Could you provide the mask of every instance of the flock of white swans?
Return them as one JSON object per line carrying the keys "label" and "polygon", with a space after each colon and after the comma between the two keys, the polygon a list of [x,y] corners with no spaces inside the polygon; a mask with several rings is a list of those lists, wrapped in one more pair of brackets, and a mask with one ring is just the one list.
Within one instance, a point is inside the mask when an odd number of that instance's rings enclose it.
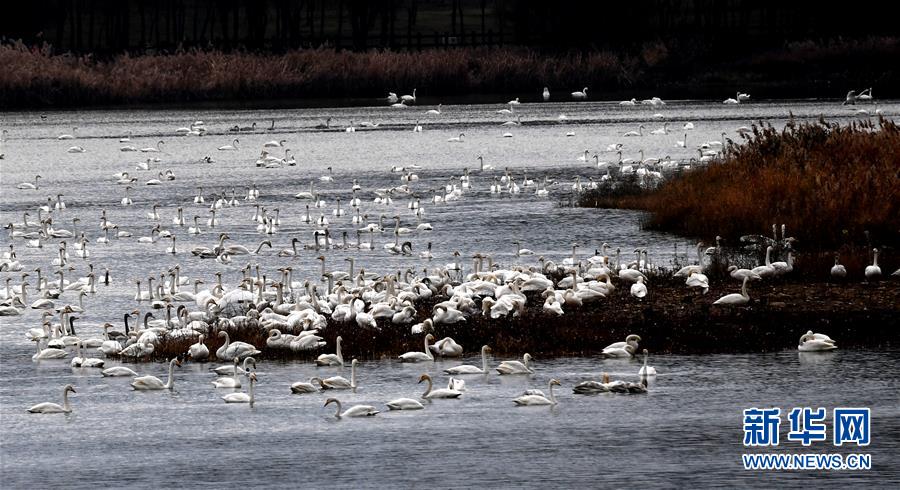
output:
{"label": "flock of white swans", "polygon": [[[255,403],[256,358],[268,351],[312,351],[328,348],[320,332],[335,325],[378,332],[385,324],[404,325],[423,339],[424,349],[398,355],[398,362],[427,362],[461,356],[466,350],[451,337],[435,339],[442,326],[473,322],[478,316],[495,320],[521,315],[529,306],[552,318],[565,316],[565,311],[603,302],[618,288],[626,288],[635,302],[652,294],[650,279],[663,271],[651,261],[647,249],[635,248],[633,261],[605,243],[592,254],[579,254],[577,245],[557,262],[540,256],[536,265],[495,263],[490,255],[474,253],[470,268],[458,251],[446,265],[434,266],[431,244],[416,255],[407,236],[427,237],[433,226],[424,220],[425,206],[451,205],[477,186],[490,185],[491,193],[517,193],[531,188],[538,197],[546,197],[548,184],[517,177],[508,169],[498,172],[478,156],[479,168],[472,172],[467,169],[439,189],[416,189],[416,167],[395,167],[389,170],[400,182],[392,188],[366,189],[356,181],[329,171],[317,180],[330,183],[345,179],[353,197],[347,202],[327,203],[310,182],[309,189],[296,193],[299,209],[269,209],[264,193],[252,184],[244,195],[204,192],[202,188],[164,215],[156,202],[135,203],[127,192],[140,180],[129,171],[116,173],[108,186],[125,185],[121,206],[145,214],[152,226],[143,237],[121,227],[102,214],[99,227],[78,229],[78,209],[67,206],[61,193],[41,199],[41,175],[14,188],[35,195],[34,212],[23,212],[22,221],[7,224],[11,244],[1,257],[0,270],[9,274],[0,290],[0,315],[41,315],[36,327],[22,333],[37,345],[33,360],[69,359],[72,367],[100,369],[104,376],[131,376],[134,390],[172,390],[176,368],[184,362],[223,361],[211,389],[241,390],[221,396],[227,403]],[[110,283],[110,271],[95,270],[90,258],[100,256],[109,240],[129,240],[157,255],[160,265],[174,256],[191,261],[214,260],[227,265],[236,257],[271,254],[285,259],[284,266],[268,273],[248,263],[236,284],[225,284],[221,272],[204,279],[187,277],[180,264],[161,265],[156,274],[132,279],[135,289],[134,302],[152,309],[141,316],[139,309],[124,313],[121,332],[111,320],[95,326],[88,336],[76,334],[76,316],[90,306],[83,301],[101,294]],[[751,237],[766,248],[765,263],[749,270],[732,266],[728,273],[742,288],[711,303],[721,307],[740,307],[750,303],[748,284],[792,273],[791,239],[773,225],[773,237]],[[647,393],[647,379],[656,375],[636,334],[603,349],[604,358],[629,358],[643,354],[639,383],[604,378],[575,384],[574,393]],[[461,397],[466,391],[463,375],[489,376],[488,345],[481,347],[481,366],[464,364],[446,369],[447,388],[437,388],[427,373],[418,379],[428,387],[418,399],[405,397],[385,402],[390,410],[422,409],[424,400]],[[338,249],[400,255],[427,267],[412,266],[404,273],[379,275],[357,268],[350,257],[344,270],[328,270],[328,251]],[[106,367],[106,359],[146,359],[171,342],[190,341],[188,352],[170,359],[166,381],[121,365]],[[257,246],[232,243],[219,218],[243,212],[249,204],[261,240]],[[293,394],[357,390],[357,359],[352,359],[350,378],[320,376],[289,385]],[[719,252],[697,245],[697,262],[673,273],[689,288],[705,295],[709,288],[705,258]],[[618,162],[602,162],[587,150],[578,160],[650,176],[650,166],[667,162],[655,158],[623,159],[621,143],[605,149],[618,155]],[[546,392],[530,389],[512,401],[518,405],[556,405],[553,389],[561,383],[552,378]],[[316,255],[322,268],[311,278],[294,279],[290,260],[303,254]],[[271,156],[266,148],[284,148],[285,139],[266,142],[256,166],[272,167],[297,164],[289,149],[283,158]],[[505,360],[493,369],[500,375],[530,375],[536,373],[530,353],[520,360]],[[160,159],[151,157],[136,167],[136,172],[150,172],[146,185],[163,185],[176,177],[172,170],[154,170]],[[810,331],[799,338],[799,351],[830,351],[837,347],[830,337]],[[312,241],[290,235],[284,248],[273,246],[284,220],[310,228]],[[337,398],[328,398],[325,405],[335,404],[337,417],[371,416],[379,412],[376,406],[358,405],[345,409]],[[28,409],[36,413],[72,412],[68,395],[76,390],[70,384],[63,389],[63,404],[43,403]],[[15,253],[19,244],[48,252],[45,264],[22,264]],[[218,240],[189,250],[178,249],[177,236],[211,234]],[[316,366],[343,368],[342,339],[337,337],[334,353],[317,356]],[[165,140],[146,148],[133,147],[128,134],[118,140],[122,151],[164,154]],[[722,142],[706,142],[697,147],[702,161],[714,159]],[[230,339],[252,331],[266,336],[265,346]],[[174,132],[185,137],[205,133],[202,120]],[[410,95],[387,97],[396,108],[416,103],[416,90]],[[868,281],[881,276],[876,248],[874,263],[864,271]],[[516,260],[536,254],[514,241]],[[211,335],[225,339],[221,347],[212,353],[207,343]],[[66,277],[76,264],[88,266],[84,277]],[[355,237],[333,232],[335,223],[350,227]],[[405,208],[416,223],[406,226],[397,208]],[[843,277],[848,273],[836,258],[832,276]],[[219,151],[241,151],[239,137]],[[633,99],[621,105],[666,103],[656,98],[640,102]],[[255,125],[233,127],[229,131],[257,132]],[[506,114],[514,114],[519,99],[509,101]],[[573,99],[586,99],[587,88],[571,94]],[[772,252],[787,253],[784,260],[772,262]],[[643,137],[643,126],[623,137]],[[737,93],[733,104],[748,100],[750,95]],[[650,135],[668,135],[667,123]],[[187,209],[210,216],[184,217]],[[58,139],[76,139],[76,129]],[[573,192],[586,189],[576,178]],[[441,115],[440,105],[427,113]],[[61,227],[63,222],[72,222],[70,231]],[[463,143],[464,133],[450,141]],[[686,136],[675,145],[686,146]],[[434,304],[425,312],[423,303]]]}

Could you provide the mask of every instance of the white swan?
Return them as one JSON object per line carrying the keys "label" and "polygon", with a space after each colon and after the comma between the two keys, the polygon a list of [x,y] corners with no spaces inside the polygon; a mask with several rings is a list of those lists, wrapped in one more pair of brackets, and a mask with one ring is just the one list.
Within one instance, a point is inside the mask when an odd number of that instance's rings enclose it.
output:
{"label": "white swan", "polygon": [[230,342],[229,334],[225,331],[220,331],[218,335],[219,337],[225,336],[225,342],[216,352],[216,357],[222,360],[229,361],[235,358],[243,358],[261,354],[261,352],[252,345],[245,342]]}
{"label": "white swan", "polygon": [[39,339],[36,339],[37,352],[32,356],[32,360],[37,360],[60,359],[65,358],[67,355],[66,351],[61,349],[49,347],[47,348],[41,349]]}
{"label": "white swan", "polygon": [[320,383],[323,389],[350,389],[355,391],[357,387],[356,380],[356,367],[358,364],[357,358],[351,361],[351,378],[349,381],[345,378],[341,376],[335,376],[323,379]]}
{"label": "white swan", "polygon": [[36,175],[34,178],[34,183],[25,182],[17,184],[16,188],[22,190],[38,190],[38,180],[43,177],[40,175]]}
{"label": "white swan", "polygon": [[72,133],[70,134],[63,134],[58,136],[57,139],[60,140],[68,140],[75,139],[74,133],[75,135],[76,131],[77,133],[78,127],[73,127],[72,129]]}
{"label": "white swan", "polygon": [[292,393],[296,394],[300,394],[315,393],[319,391],[319,386],[322,386],[322,380],[317,377],[311,377],[308,382],[296,382],[291,385],[291,389]]}
{"label": "white swan", "polygon": [[628,137],[639,137],[643,136],[642,132],[644,128],[644,126],[643,125],[639,125],[638,131],[630,131],[623,134],[623,136]]}
{"label": "white swan", "polygon": [[168,378],[166,383],[164,383],[157,377],[149,375],[135,378],[131,385],[136,390],[155,390],[172,389],[174,385],[174,366],[181,366],[181,361],[176,358],[172,358],[169,364]]}
{"label": "white swan", "polygon": [[250,373],[249,377],[249,394],[241,392],[227,394],[221,397],[226,403],[249,403],[252,408],[255,401],[254,390],[254,386],[257,380],[256,373]]}
{"label": "white swan", "polygon": [[76,391],[71,384],[67,384],[63,389],[63,405],[61,406],[55,403],[50,402],[46,402],[35,405],[28,409],[28,412],[33,413],[49,414],[58,413],[71,413],[72,409],[69,402],[68,397],[68,392],[76,393]]}
{"label": "white swan", "polygon": [[404,103],[410,102],[415,103],[417,99],[416,93],[416,89],[414,88],[412,95],[402,95],[400,100]]}
{"label": "white swan", "polygon": [[416,400],[409,398],[400,398],[387,402],[386,404],[390,410],[420,410],[425,408],[423,404]]}
{"label": "white swan", "polygon": [[446,398],[459,398],[462,394],[462,392],[447,388],[433,389],[433,379],[427,374],[422,374],[419,379],[418,384],[425,380],[428,384],[426,390],[421,397],[425,399]]}
{"label": "white swan", "polygon": [[517,361],[504,361],[496,368],[497,372],[501,375],[526,374],[532,374],[535,372],[528,365],[532,358],[530,354],[526,353],[523,357],[523,362]]}
{"label": "white swan", "polygon": [[326,401],[324,406],[327,406],[332,403],[336,404],[336,410],[335,417],[339,419],[345,417],[363,417],[374,416],[380,412],[372,406],[368,405],[355,405],[342,412],[342,406],[340,401],[335,398],[330,398]]}
{"label": "white swan", "polygon": [[743,280],[741,293],[734,293],[726,295],[720,298],[713,303],[715,305],[725,305],[740,306],[748,304],[750,300],[750,298],[747,292],[747,285],[750,278],[746,276]]}
{"label": "white swan", "polygon": [[161,146],[165,144],[164,141],[159,140],[156,147],[151,147],[141,148],[140,151],[143,152],[161,152]]}
{"label": "white swan", "polygon": [[230,145],[225,145],[218,147],[219,152],[220,151],[231,151],[236,150],[238,149],[239,141],[238,139],[234,139]]}
{"label": "white swan", "polygon": [[438,108],[436,109],[431,109],[427,111],[426,110],[426,114],[436,115],[440,115],[441,113],[442,104],[439,104]]}
{"label": "white swan", "polygon": [[571,96],[572,98],[578,100],[586,99],[587,98],[587,94],[588,88],[584,87],[582,91],[571,92]]}
{"label": "white swan", "polygon": [[835,255],[834,264],[830,271],[831,276],[834,278],[842,279],[846,277],[847,271],[845,267],[839,263],[839,255],[836,253]]}
{"label": "white swan", "polygon": [[541,394],[527,394],[519,397],[513,400],[516,405],[523,406],[557,405],[558,404],[553,391],[553,386],[561,386],[561,383],[555,379],[551,379],[548,384],[549,388],[549,399]]}
{"label": "white swan", "polygon": [[83,350],[83,341],[78,341],[76,344],[77,352],[77,356],[73,358],[70,364],[74,367],[89,368],[102,368],[105,362],[103,359],[85,357]]}
{"label": "white swan", "polygon": [[204,339],[204,335],[200,334],[197,343],[191,345],[188,352],[192,360],[201,361],[207,359],[209,355],[209,350],[207,346],[203,343]]}
{"label": "white swan", "polygon": [[648,290],[646,286],[643,282],[645,277],[640,276],[635,283],[631,285],[630,292],[632,296],[639,299],[643,298],[648,294]]}
{"label": "white swan", "polygon": [[865,272],[865,276],[867,280],[873,280],[878,278],[882,273],[881,269],[878,265],[878,261],[879,249],[875,248],[874,247],[873,252],[874,256],[872,265],[866,267]]}
{"label": "white swan", "polygon": [[402,362],[409,362],[432,361],[435,359],[429,349],[429,341],[434,339],[433,335],[429,333],[424,337],[424,351],[415,351],[407,352],[399,356],[399,360]]}
{"label": "white swan", "polygon": [[543,90],[542,96],[544,101],[548,101],[550,98],[550,93],[549,88],[545,86]]}
{"label": "white swan", "polygon": [[336,339],[336,354],[323,354],[319,355],[315,362],[317,366],[342,366],[344,365],[341,347],[342,338],[339,335]]}
{"label": "white swan", "polygon": [[107,368],[100,373],[105,377],[123,377],[127,376],[132,377],[136,377],[137,373],[131,369],[123,366],[113,366],[115,367]]}
{"label": "white swan", "polygon": [[480,368],[476,366],[466,364],[449,368],[444,370],[445,373],[453,375],[470,374],[484,374],[488,373],[487,360],[487,353],[491,351],[490,346],[484,345],[481,349],[482,367]]}
{"label": "white swan", "polygon": [[639,376],[650,376],[657,375],[657,371],[655,367],[648,366],[648,360],[649,354],[647,349],[643,349],[643,365],[639,371]]}
{"label": "white swan", "polygon": [[252,357],[246,357],[243,362],[243,367],[236,367],[231,364],[210,369],[217,375],[222,376],[232,375],[236,372],[240,374],[249,373],[250,371],[250,365],[252,364],[253,368],[256,369],[256,360]]}
{"label": "white swan", "polygon": [[212,383],[215,388],[240,388],[241,384],[237,368],[240,361],[235,357],[233,362],[235,371],[232,377],[226,377],[214,380]]}
{"label": "white swan", "polygon": [[459,357],[463,351],[463,347],[450,337],[446,337],[430,346],[432,352],[443,357]]}
{"label": "white swan", "polygon": [[798,350],[804,352],[810,352],[829,351],[837,348],[835,341],[828,336],[823,334],[818,334],[814,333],[810,330],[799,339]]}
{"label": "white swan", "polygon": [[776,269],[772,267],[771,260],[771,253],[773,250],[773,246],[768,246],[766,251],[765,264],[751,269],[751,273],[752,272],[763,278],[769,277],[776,274]]}
{"label": "white swan", "polygon": [[462,143],[465,135],[464,133],[460,133],[459,136],[455,137],[448,138],[448,142]]}

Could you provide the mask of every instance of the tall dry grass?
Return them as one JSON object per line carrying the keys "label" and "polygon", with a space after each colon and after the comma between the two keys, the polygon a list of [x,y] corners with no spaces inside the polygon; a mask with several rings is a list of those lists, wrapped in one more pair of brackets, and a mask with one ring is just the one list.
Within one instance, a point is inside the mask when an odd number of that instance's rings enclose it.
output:
{"label": "tall dry grass", "polygon": [[526,48],[465,48],[450,50],[428,50],[414,53],[375,51],[360,53],[322,49],[297,50],[278,55],[249,53],[192,50],[167,55],[119,56],[109,60],[96,60],[90,56],[56,55],[49,46],[30,47],[20,43],[0,44],[0,107],[55,105],[85,105],[105,103],[294,98],[361,97],[385,96],[388,90],[409,93],[416,87],[429,93],[449,95],[529,90],[537,94],[544,85],[575,90],[587,84],[593,87],[614,86],[621,75],[634,76],[615,54],[605,52],[575,53],[546,57]]}
{"label": "tall dry grass", "polygon": [[[834,250],[851,245],[897,245],[900,240],[900,127],[892,121],[882,119],[877,122],[856,122],[843,126],[825,122],[798,124],[790,121],[782,131],[767,125],[755,127],[752,135],[743,145],[732,145],[726,154],[723,162],[673,178],[654,191],[627,194],[611,203],[609,199],[603,200],[606,205],[646,210],[651,213],[644,226],[709,239],[719,235],[736,244],[740,236],[748,234],[768,234],[772,223],[786,224],[788,233],[799,240],[798,246],[806,250]],[[582,202],[592,202],[589,195]]]}
{"label": "tall dry grass", "polygon": [[[549,86],[554,94],[563,94],[589,86],[594,97],[645,96],[657,95],[672,98],[702,98],[726,96],[739,88],[762,98],[802,96],[837,97],[850,88],[860,89],[877,81],[875,90],[879,97],[889,97],[900,83],[900,37],[875,37],[859,40],[820,40],[792,44],[777,50],[737,52],[732,60],[711,55],[710,46],[672,41],[653,42],[619,51],[599,50],[558,53],[521,47],[432,49],[412,52],[369,51],[365,52],[336,51],[329,48],[295,50],[280,54],[197,50],[180,50],[170,54],[121,55],[104,59],[56,53],[50,45],[27,46],[19,42],[0,43],[0,108],[166,102],[330,98],[368,98],[385,96],[387,91],[409,93],[416,87],[424,97],[489,94],[539,94],[543,86]],[[801,69],[805,77],[795,76]]]}

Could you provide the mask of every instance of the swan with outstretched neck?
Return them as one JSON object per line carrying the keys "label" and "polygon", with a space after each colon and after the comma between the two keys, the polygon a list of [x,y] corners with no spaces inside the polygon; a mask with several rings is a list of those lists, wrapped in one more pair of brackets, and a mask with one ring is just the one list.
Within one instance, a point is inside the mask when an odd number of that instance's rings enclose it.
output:
{"label": "swan with outstretched neck", "polygon": [[750,300],[750,298],[747,292],[747,285],[750,278],[744,276],[741,293],[734,293],[723,296],[714,302],[713,305],[721,305],[742,306],[748,304]]}
{"label": "swan with outstretched neck", "polygon": [[316,366],[343,366],[344,364],[341,349],[342,337],[338,336],[336,339],[336,354],[321,354],[316,360]]}
{"label": "swan with outstretched neck", "polygon": [[649,366],[648,361],[649,354],[647,349],[643,349],[643,365],[639,371],[639,376],[653,376],[657,374],[655,367]]}
{"label": "swan with outstretched neck", "polygon": [[71,413],[72,409],[69,402],[68,395],[69,392],[76,393],[76,391],[71,384],[67,384],[63,390],[63,405],[61,406],[58,404],[50,402],[45,402],[35,405],[28,409],[28,412],[33,413],[49,414],[58,413]]}
{"label": "swan with outstretched neck", "polygon": [[429,349],[429,341],[434,339],[433,335],[429,333],[424,337],[424,351],[421,352],[417,351],[413,351],[405,353],[399,356],[399,360],[402,362],[410,362],[433,361],[434,358]]}
{"label": "swan with outstretched neck", "polygon": [[135,390],[155,390],[172,389],[174,385],[174,369],[176,365],[181,367],[181,361],[176,358],[172,358],[169,364],[168,378],[166,383],[163,383],[159,378],[149,375],[135,378],[131,385]]}
{"label": "swan with outstretched neck", "polygon": [[353,359],[351,362],[351,378],[349,381],[345,378],[341,376],[333,376],[320,381],[322,389],[350,389],[355,392],[357,387],[356,378],[356,367],[358,363],[357,359]]}
{"label": "swan with outstretched neck", "polygon": [[482,368],[472,365],[466,365],[466,364],[449,368],[444,370],[445,373],[453,375],[472,374],[488,374],[487,359],[487,353],[491,351],[490,346],[484,345],[481,349]]}
{"label": "swan with outstretched neck", "polygon": [[237,392],[239,393],[230,393],[220,397],[227,403],[248,403],[252,407],[255,401],[254,390],[254,386],[257,380],[256,373],[250,373],[249,378],[249,393]]}

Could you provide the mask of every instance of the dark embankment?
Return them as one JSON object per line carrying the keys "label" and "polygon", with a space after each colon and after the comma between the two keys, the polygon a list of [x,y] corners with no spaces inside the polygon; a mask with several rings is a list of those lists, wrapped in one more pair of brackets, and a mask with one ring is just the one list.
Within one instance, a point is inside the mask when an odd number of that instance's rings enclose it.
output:
{"label": "dark embankment", "polygon": [[[641,346],[658,353],[696,354],[714,353],[769,352],[795,349],[800,336],[810,330],[829,334],[843,348],[900,347],[900,281],[892,280],[870,283],[795,282],[780,280],[750,284],[751,304],[745,307],[724,307],[711,305],[719,296],[740,291],[737,281],[717,281],[705,296],[686,289],[682,280],[653,277],[648,285],[650,294],[641,301],[631,297],[627,286],[618,287],[611,298],[583,307],[564,307],[565,315],[557,318],[543,313],[541,298],[529,294],[529,306],[522,317],[493,320],[477,315],[465,323],[437,326],[434,333],[437,339],[450,335],[470,354],[476,353],[482,344],[490,344],[496,356],[513,357],[529,352],[538,359],[542,357],[597,354],[607,345],[635,332],[642,337]],[[405,352],[422,349],[422,335],[411,335],[409,326],[396,326],[380,322],[382,332],[362,330],[354,324],[339,324],[329,321],[329,326],[319,333],[329,343],[325,349],[298,354],[265,348],[266,331],[252,327],[233,333],[232,339],[251,342],[263,351],[261,359],[313,359],[321,352],[334,352],[335,338],[342,335],[345,360],[354,357],[362,359],[394,358]],[[190,342],[162,342],[152,357],[162,359],[185,353]],[[206,341],[212,353],[222,344],[222,338]],[[431,311],[430,304],[419,304],[418,311]]]}
{"label": "dark embankment", "polygon": [[542,87],[550,86],[554,101],[569,100],[568,93],[589,86],[589,99],[598,100],[658,96],[670,99],[710,98],[725,99],[739,90],[752,92],[753,99],[814,97],[839,99],[850,89],[862,90],[873,85],[876,97],[897,97],[900,84],[900,37],[875,37],[863,39],[839,39],[791,43],[774,50],[741,51],[725,61],[702,44],[657,41],[626,49],[558,53],[519,47],[434,49],[409,52],[371,51],[357,52],[316,49],[294,50],[279,54],[201,50],[179,50],[173,53],[98,57],[56,52],[50,45],[28,46],[21,43],[0,43],[0,109],[35,107],[77,107],[99,105],[225,101],[258,101],[312,99],[364,99],[371,104],[391,90],[403,95],[418,87],[419,104],[436,104],[443,97],[485,95],[523,96],[523,101],[538,101]]}
{"label": "dark embankment", "polygon": [[609,187],[586,193],[579,199],[582,206],[642,209],[649,212],[644,225],[649,228],[710,239],[720,235],[730,244],[739,244],[739,237],[749,234],[770,235],[771,223],[787,224],[788,235],[796,238],[795,248],[801,250],[836,250],[852,245],[896,247],[900,240],[900,126],[882,118],[879,122],[859,122],[844,126],[824,122],[803,124],[789,123],[782,131],[767,125],[756,127],[747,141],[727,147],[722,160],[704,168],[673,176],[654,189],[646,190],[633,186]]}

